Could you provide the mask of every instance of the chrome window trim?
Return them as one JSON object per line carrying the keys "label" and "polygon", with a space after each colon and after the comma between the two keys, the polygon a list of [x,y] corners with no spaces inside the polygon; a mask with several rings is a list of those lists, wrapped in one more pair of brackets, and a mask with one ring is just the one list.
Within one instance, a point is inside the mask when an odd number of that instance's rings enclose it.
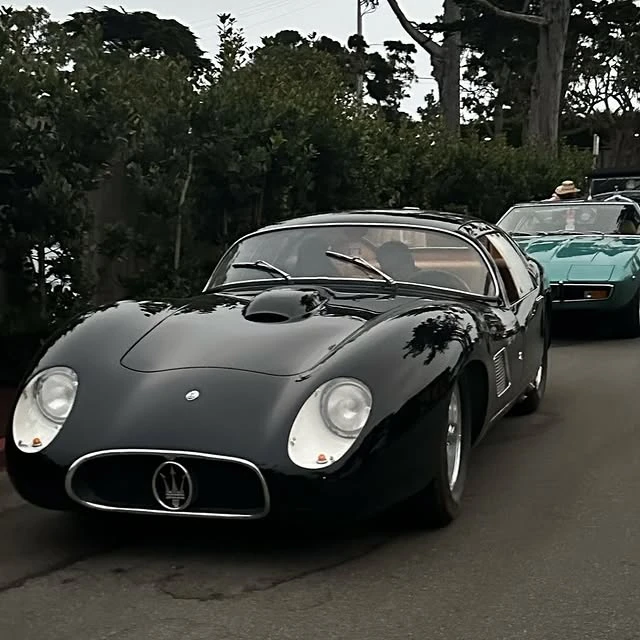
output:
{"label": "chrome window trim", "polygon": [[[398,285],[405,285],[422,289],[426,292],[433,290],[465,296],[476,301],[495,302],[497,296],[502,301],[502,295],[496,296],[491,296],[433,285],[428,285],[406,281],[394,281]],[[391,286],[384,280],[373,278],[366,278],[368,279],[341,277],[342,278],[328,277],[297,277],[293,278],[294,282],[303,285],[307,283],[324,282],[328,281],[338,283],[343,282],[366,283],[378,283],[387,287]],[[239,286],[257,284],[274,284],[278,282],[285,283],[285,281],[272,278],[266,279],[257,279],[236,281],[215,287],[222,294],[227,295],[226,292],[232,287],[234,288]],[[242,299],[238,295],[237,299]]]}
{"label": "chrome window trim", "polygon": [[[488,230],[478,235],[478,239],[487,236],[494,234],[502,236],[516,249],[516,253],[520,255],[528,271],[528,266],[526,261],[528,260],[527,256],[517,245],[510,235],[500,229],[499,231],[493,230]],[[512,303],[509,301],[505,289],[503,298],[506,302],[506,306],[511,309],[520,303],[534,292],[539,291],[530,275],[530,279],[532,283],[532,289],[524,294],[522,296]]]}
{"label": "chrome window trim", "polygon": [[[496,293],[506,305],[504,296],[495,271],[496,267],[483,251],[481,245],[477,244],[476,239],[464,233],[448,229],[443,229],[426,225],[406,223],[356,222],[322,222],[279,226],[273,225],[255,231],[236,240],[219,259],[202,291],[203,293],[211,287],[211,282],[218,266],[237,245],[252,237],[278,231],[311,228],[334,227],[375,227],[399,229],[409,229],[426,232],[432,232],[446,234],[461,240],[480,255],[491,276]],[[430,285],[422,285],[418,283],[399,281],[400,284],[429,288],[436,288],[446,292],[451,291],[458,293],[465,293],[481,299],[493,299],[495,296],[490,296]],[[309,277],[303,280],[318,281],[338,281],[377,282],[386,284],[384,280],[355,278]],[[274,278],[257,280],[237,281],[228,284],[235,284],[255,282],[274,282]],[[303,277],[294,279],[302,281]],[[218,285],[219,288],[226,285]]]}
{"label": "chrome window trim", "polygon": [[[150,515],[176,516],[198,518],[237,520],[254,520],[266,517],[271,510],[271,500],[268,486],[261,471],[253,462],[240,458],[216,454],[179,450],[128,448],[95,451],[84,455],[75,460],[70,466],[65,477],[65,491],[72,500],[85,507],[104,512]],[[189,511],[171,511],[167,510],[108,506],[81,499],[73,490],[72,485],[73,478],[80,466],[86,462],[97,458],[123,455],[156,455],[168,461],[177,457],[194,458],[204,460],[230,462],[242,465],[252,470],[257,476],[261,485],[265,501],[263,510],[255,514],[207,512]]]}

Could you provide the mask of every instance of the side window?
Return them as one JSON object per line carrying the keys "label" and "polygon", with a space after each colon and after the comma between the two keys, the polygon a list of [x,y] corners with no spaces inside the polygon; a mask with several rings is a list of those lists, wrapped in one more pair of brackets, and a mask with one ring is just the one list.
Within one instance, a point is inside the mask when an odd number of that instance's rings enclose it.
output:
{"label": "side window", "polygon": [[509,301],[513,303],[532,291],[536,287],[534,282],[527,266],[521,255],[511,244],[509,240],[498,234],[492,233],[485,236],[486,247],[496,263],[505,286]]}

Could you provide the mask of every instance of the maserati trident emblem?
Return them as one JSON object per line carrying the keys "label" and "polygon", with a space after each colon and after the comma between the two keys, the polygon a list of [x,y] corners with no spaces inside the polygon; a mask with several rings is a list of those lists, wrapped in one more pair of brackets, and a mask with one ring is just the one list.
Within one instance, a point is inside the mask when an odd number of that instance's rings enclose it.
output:
{"label": "maserati trident emblem", "polygon": [[200,393],[199,391],[194,389],[194,390],[189,391],[185,396],[186,401],[191,401],[195,400],[199,397]]}
{"label": "maserati trident emblem", "polygon": [[173,461],[166,461],[159,466],[154,473],[152,480],[152,488],[154,497],[161,506],[170,511],[182,511],[189,507],[194,497],[193,484],[191,477],[187,469],[182,465]]}

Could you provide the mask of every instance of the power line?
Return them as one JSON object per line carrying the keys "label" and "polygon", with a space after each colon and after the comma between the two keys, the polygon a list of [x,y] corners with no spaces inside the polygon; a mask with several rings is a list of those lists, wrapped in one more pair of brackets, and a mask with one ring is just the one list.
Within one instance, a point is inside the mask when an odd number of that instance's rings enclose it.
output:
{"label": "power line", "polygon": [[292,14],[307,10],[313,6],[315,6],[325,2],[327,0],[315,0],[297,9],[294,9],[285,13],[280,14],[259,22],[251,24],[246,25],[245,29],[250,29],[272,22],[281,18],[285,18]]}
{"label": "power line", "polygon": [[[231,13],[232,16],[239,20],[250,18],[269,12],[275,9],[280,9],[291,5],[296,0],[262,0],[248,9],[235,13]],[[197,29],[201,32],[208,32],[212,27],[217,27],[219,20],[218,16],[212,17],[193,23],[192,27]]]}

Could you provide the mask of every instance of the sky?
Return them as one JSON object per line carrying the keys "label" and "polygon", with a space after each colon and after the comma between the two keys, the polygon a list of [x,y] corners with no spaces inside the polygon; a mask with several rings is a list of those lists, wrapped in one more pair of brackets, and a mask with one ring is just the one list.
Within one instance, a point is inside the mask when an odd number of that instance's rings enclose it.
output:
{"label": "sky", "polygon": [[[99,9],[106,5],[131,11],[150,11],[163,18],[172,18],[190,27],[197,38],[200,48],[214,56],[217,46],[218,14],[228,13],[236,17],[238,25],[242,27],[249,45],[259,45],[261,37],[286,29],[296,30],[305,35],[315,32],[345,43],[348,37],[356,32],[357,0],[208,0],[113,0],[33,0],[29,2],[2,2],[16,8],[23,8],[28,5],[44,7],[55,20],[65,19],[70,13],[86,10],[88,6]],[[375,12],[365,15],[363,21],[363,35],[373,49],[383,52],[382,43],[386,40],[412,41],[400,26],[385,0],[380,0],[380,6]],[[415,58],[415,69],[419,79],[412,88],[411,95],[403,104],[403,109],[413,114],[423,103],[425,94],[438,89],[431,75],[431,66],[426,52],[418,48]],[[402,0],[401,6],[408,18],[420,22],[431,22],[442,9],[442,0]]]}

